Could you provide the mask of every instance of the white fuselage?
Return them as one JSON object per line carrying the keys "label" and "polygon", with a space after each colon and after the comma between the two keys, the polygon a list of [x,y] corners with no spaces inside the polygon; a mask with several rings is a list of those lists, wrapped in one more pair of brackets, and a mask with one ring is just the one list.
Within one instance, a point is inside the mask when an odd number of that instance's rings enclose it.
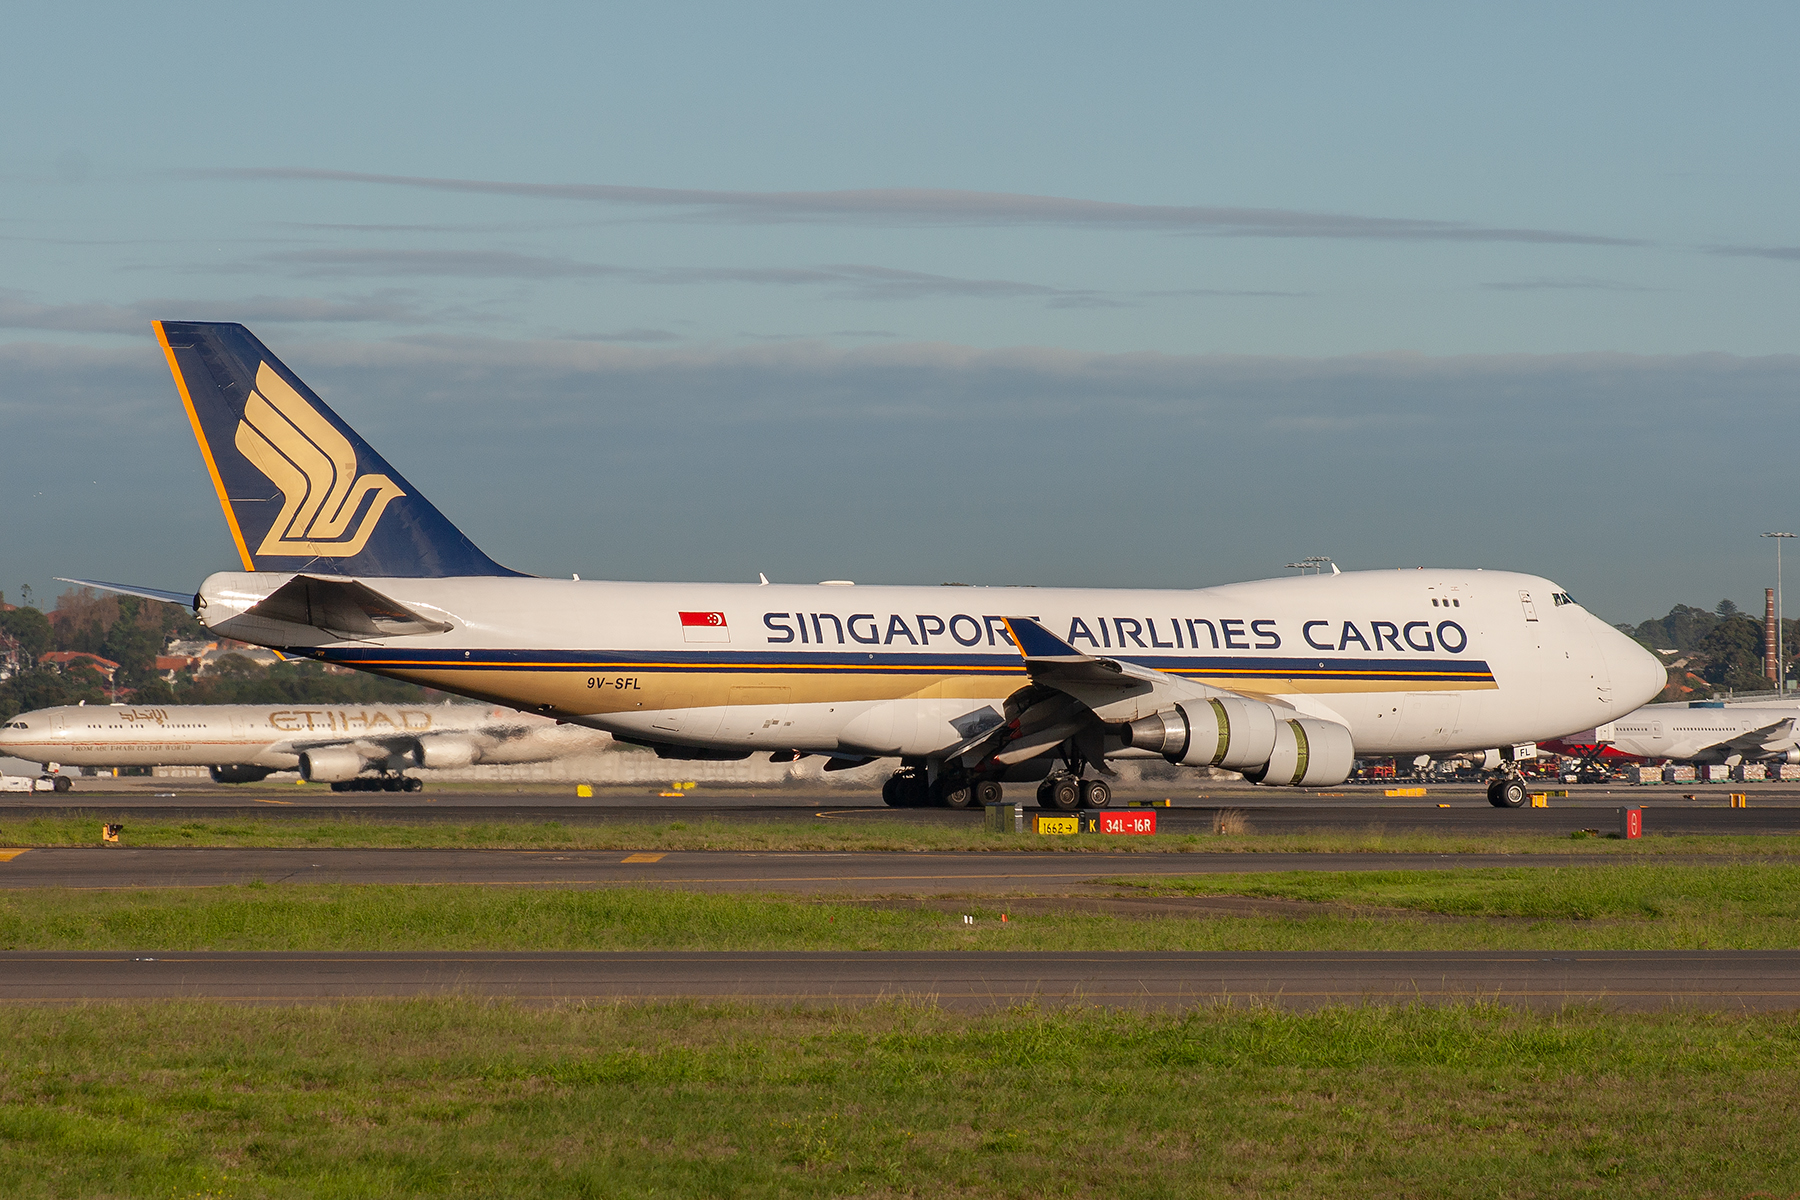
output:
{"label": "white fuselage", "polygon": [[204,582],[202,617],[211,628],[234,637],[583,723],[643,741],[706,748],[929,756],[959,742],[968,716],[1003,704],[1030,681],[999,618],[1030,616],[1079,650],[1254,696],[1349,726],[1359,755],[1436,753],[1540,741],[1620,717],[1658,694],[1665,674],[1655,658],[1538,577],[1496,571],[1402,570],[1298,577],[1191,590],[621,583],[497,577],[360,579],[363,584],[449,628],[444,632],[350,641],[310,627],[242,615],[291,578],[289,573],[220,573]]}
{"label": "white fuselage", "polygon": [[1795,728],[1800,716],[1793,705],[1765,707],[1750,705],[1719,707],[1675,703],[1647,705],[1612,722],[1610,730],[1599,731],[1596,740],[1624,754],[1651,759],[1665,758],[1686,761],[1735,763],[1744,759],[1800,761],[1800,739]]}
{"label": "white fuselage", "polygon": [[0,727],[0,754],[38,762],[100,767],[241,765],[286,770],[297,767],[300,753],[330,746],[352,747],[372,766],[417,765],[421,745],[445,752],[455,761],[502,763],[534,762],[601,748],[608,739],[594,731],[488,705],[448,704],[377,704],[295,705],[196,705],[192,706],[82,705],[38,710],[16,716]]}

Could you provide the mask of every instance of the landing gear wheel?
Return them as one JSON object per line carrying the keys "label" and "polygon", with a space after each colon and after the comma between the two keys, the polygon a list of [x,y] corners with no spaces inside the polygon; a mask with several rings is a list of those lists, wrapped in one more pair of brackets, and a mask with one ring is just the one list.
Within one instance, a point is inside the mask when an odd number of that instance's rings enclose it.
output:
{"label": "landing gear wheel", "polygon": [[423,784],[421,780],[414,777],[407,777],[403,785],[404,792],[417,792],[422,791]]}
{"label": "landing gear wheel", "polygon": [[1050,776],[1038,786],[1038,802],[1040,807],[1058,811],[1071,812],[1076,811],[1081,807],[1082,789],[1080,781],[1071,775],[1060,774]]}
{"label": "landing gear wheel", "polygon": [[975,802],[980,805],[998,804],[1003,801],[1004,790],[1002,784],[998,781],[989,779],[977,782],[974,786]]}
{"label": "landing gear wheel", "polygon": [[1103,780],[1083,781],[1080,786],[1081,806],[1088,808],[1104,808],[1110,804],[1111,796],[1110,786]]}
{"label": "landing gear wheel", "polygon": [[942,777],[933,790],[940,804],[951,809],[966,809],[972,806],[974,799],[973,789],[965,778]]}
{"label": "landing gear wheel", "polygon": [[1491,805],[1498,807],[1519,808],[1524,806],[1528,798],[1525,784],[1520,780],[1513,777],[1493,781],[1488,788],[1488,798]]}
{"label": "landing gear wheel", "polygon": [[892,775],[882,788],[882,796],[885,803],[892,807],[918,807],[927,802],[927,791],[924,779],[919,775],[906,770]]}
{"label": "landing gear wheel", "polygon": [[57,793],[67,793],[72,791],[72,780],[68,777],[60,774],[54,777],[53,790]]}

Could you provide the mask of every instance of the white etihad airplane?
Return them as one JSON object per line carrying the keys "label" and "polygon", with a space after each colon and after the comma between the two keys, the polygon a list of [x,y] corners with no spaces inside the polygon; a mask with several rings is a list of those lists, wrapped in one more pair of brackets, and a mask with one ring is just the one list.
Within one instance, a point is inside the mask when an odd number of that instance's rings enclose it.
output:
{"label": "white etihad airplane", "polygon": [[188,604],[219,634],[591,726],[674,757],[828,756],[827,769],[897,755],[902,765],[882,789],[890,805],[991,803],[1006,783],[1038,781],[1038,802],[1059,809],[1106,804],[1110,759],[1156,755],[1178,764],[1230,768],[1266,785],[1325,786],[1346,779],[1355,756],[1502,749],[1490,800],[1513,806],[1526,799],[1509,752],[1626,714],[1663,688],[1664,670],[1652,655],[1577,605],[1562,587],[1538,576],[1474,570],[1409,570],[1319,575],[1191,590],[738,585],[583,581],[525,577],[487,557],[241,324],[166,322],[155,325],[243,567],[209,576],[193,595],[81,582]]}
{"label": "white etihad airplane", "polygon": [[1584,767],[1619,759],[1663,760],[1735,766],[1744,761],[1800,765],[1800,707],[1796,705],[1728,704],[1719,700],[1647,705],[1609,723],[1545,743],[1542,748],[1584,759]]}
{"label": "white etihad airplane", "polygon": [[484,763],[530,763],[601,750],[610,739],[596,730],[492,705],[441,704],[316,705],[68,706],[29,711],[0,724],[0,755],[39,762],[58,791],[70,791],[70,777],[55,770],[62,765],[102,767],[205,766],[219,783],[259,782],[278,770],[298,770],[307,781],[330,782],[336,791],[419,790],[419,778],[402,773],[409,767],[455,768]]}

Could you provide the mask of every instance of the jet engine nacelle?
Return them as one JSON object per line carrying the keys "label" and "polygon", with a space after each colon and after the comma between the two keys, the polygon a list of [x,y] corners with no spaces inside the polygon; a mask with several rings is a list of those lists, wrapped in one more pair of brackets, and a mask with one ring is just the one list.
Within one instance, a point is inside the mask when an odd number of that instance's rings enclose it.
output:
{"label": "jet engine nacelle", "polygon": [[1800,747],[1782,752],[1778,752],[1764,761],[1780,764],[1800,764]]}
{"label": "jet engine nacelle", "polygon": [[342,747],[326,747],[318,749],[305,751],[299,754],[299,767],[302,777],[310,782],[339,782],[354,779],[364,769],[365,761],[362,756],[353,750]]}
{"label": "jet engine nacelle", "polygon": [[415,757],[420,766],[433,769],[450,769],[468,767],[477,760],[477,747],[471,739],[458,737],[428,737],[419,740]]}
{"label": "jet engine nacelle", "polygon": [[1346,779],[1353,767],[1354,747],[1349,729],[1337,723],[1311,718],[1281,720],[1276,726],[1273,752],[1264,765],[1244,771],[1245,777],[1255,783],[1273,786],[1321,786],[1339,783]]}
{"label": "jet engine nacelle", "polygon": [[1268,762],[1275,745],[1277,722],[1273,708],[1265,704],[1230,695],[1175,706],[1128,724],[1125,734],[1126,746],[1162,754],[1169,762],[1189,766],[1214,766],[1241,771]]}

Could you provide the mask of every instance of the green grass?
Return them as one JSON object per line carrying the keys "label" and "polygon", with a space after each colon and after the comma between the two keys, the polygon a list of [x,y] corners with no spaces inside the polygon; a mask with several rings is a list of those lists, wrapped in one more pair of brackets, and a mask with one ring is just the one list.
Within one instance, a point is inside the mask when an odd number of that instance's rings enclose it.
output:
{"label": "green grass", "polygon": [[881,902],[730,895],[628,888],[580,890],[517,887],[288,884],[132,891],[19,890],[0,892],[0,948],[18,950],[839,950],[1390,950],[1792,948],[1800,945],[1800,867],[1761,865],[1695,867],[1621,864],[1587,868],[1542,868],[1416,873],[1382,872],[1221,875],[1143,885],[1162,894],[1274,896],[1312,901],[1319,907],[1291,914],[1126,916],[1059,910],[1057,901],[984,897],[946,903],[944,910]]}
{"label": "green grass", "polygon": [[1716,917],[1745,922],[1800,921],[1800,865],[1760,863],[1686,865],[1624,862],[1607,864],[1513,868],[1472,868],[1444,871],[1274,872],[1113,881],[1122,887],[1147,888],[1164,895],[1228,895],[1293,899],[1343,906],[1391,907],[1457,916],[1566,921],[1604,920],[1670,922]]}
{"label": "green grass", "polygon": [[[1800,836],[1709,835],[1652,836],[1632,841],[1523,834],[1392,832],[1378,825],[1362,830],[1230,835],[1195,834],[1043,836],[986,832],[975,814],[959,825],[911,824],[875,816],[751,822],[707,819],[604,823],[427,821],[387,824],[359,818],[327,821],[271,819],[190,820],[125,818],[124,844],[134,846],[410,848],[744,850],[1109,852],[1330,853],[1364,852],[1643,857],[1713,855],[1800,855]],[[0,817],[0,846],[49,847],[99,844],[100,817]]]}
{"label": "green grass", "polygon": [[1497,1009],[1198,1010],[1178,1017],[1024,1009],[973,1018],[905,1005],[847,1010],[680,1005],[548,1008],[444,999],[272,1008],[175,1003],[0,1011],[0,1194],[15,1197],[731,1196],[1209,1197],[1284,1194],[1302,1197],[1787,1196],[1800,1189],[1800,1026],[1792,1016],[1525,1014]]}

